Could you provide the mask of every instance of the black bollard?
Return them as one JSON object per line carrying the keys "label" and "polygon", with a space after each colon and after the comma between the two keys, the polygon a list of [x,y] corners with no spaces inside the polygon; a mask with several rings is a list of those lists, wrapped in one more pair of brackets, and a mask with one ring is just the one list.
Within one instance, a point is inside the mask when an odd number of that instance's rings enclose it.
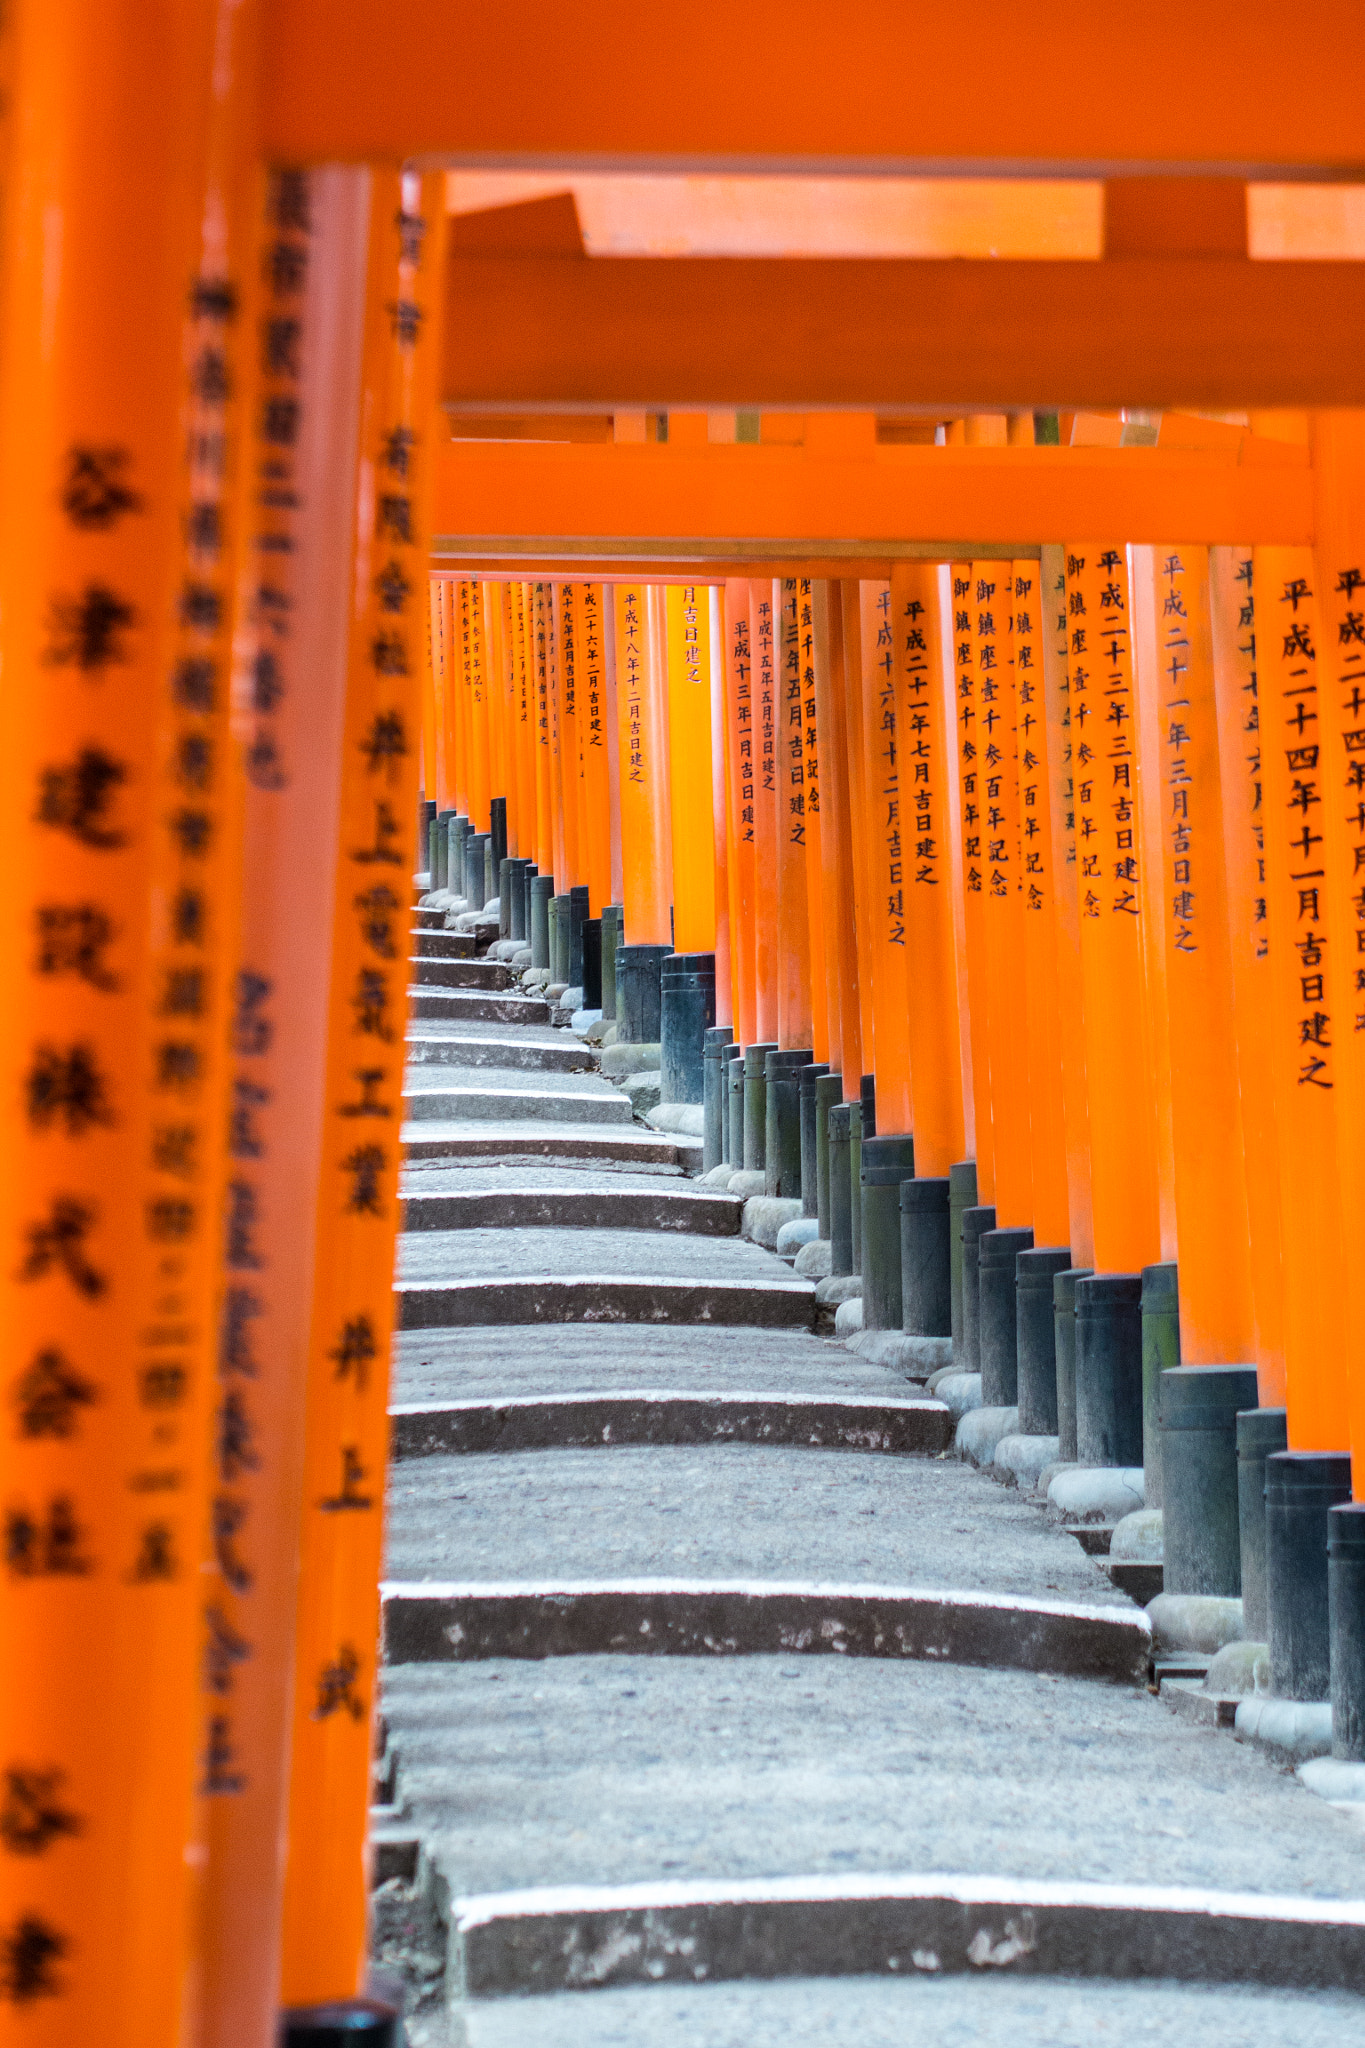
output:
{"label": "black bollard", "polygon": [[1268,1639],[1268,1614],[1266,1584],[1266,1522],[1265,1493],[1267,1456],[1287,1449],[1287,1411],[1283,1408],[1255,1408],[1238,1413],[1236,1431],[1238,1470],[1240,1568],[1243,1606],[1243,1634],[1246,1641],[1265,1643]]}
{"label": "black bollard", "polygon": [[811,1048],[795,1050],[779,1049],[768,1052],[765,1065],[765,1156],[766,1194],[783,1199],[801,1199],[801,1138],[799,1073],[812,1061]]}
{"label": "black bollard", "polygon": [[465,881],[465,850],[471,828],[467,819],[453,813],[445,813],[443,829],[445,835],[447,886],[452,895],[467,900]]}
{"label": "black bollard", "polygon": [[620,912],[618,906],[608,905],[603,908],[601,915],[601,936],[602,1014],[604,1023],[617,1023],[617,1014],[615,968],[619,929]]}
{"label": "black bollard", "polygon": [[528,863],[524,859],[514,857],[509,864],[508,894],[509,898],[509,939],[525,944],[527,940],[526,900]]}
{"label": "black bollard", "polygon": [[817,1078],[815,1086],[816,1112],[816,1150],[818,1235],[825,1240],[831,1240],[830,1169],[829,1146],[829,1113],[842,1099],[842,1076],[837,1072],[829,1072]]}
{"label": "black bollard", "polygon": [[863,1138],[876,1136],[875,1089],[875,1075],[861,1075],[860,1089],[861,1133]]}
{"label": "black bollard", "polygon": [[283,2008],[279,2014],[278,2048],[396,2048],[404,2038],[401,2001],[365,1997],[309,2006]]}
{"label": "black bollard", "polygon": [[502,862],[508,857],[508,841],[506,815],[507,800],[505,796],[490,798],[490,834],[493,850],[494,869],[500,871]]}
{"label": "black bollard", "polygon": [[1025,1227],[997,1227],[982,1233],[977,1242],[978,1280],[978,1340],[981,1364],[983,1406],[1010,1407],[1017,1405],[1018,1379],[1017,1363],[1016,1262],[1018,1254],[1033,1248],[1033,1231]]}
{"label": "black bollard", "polygon": [[449,854],[449,826],[455,814],[452,810],[438,811],[435,820],[435,836],[432,842],[432,890],[448,890],[451,886],[451,874]]}
{"label": "black bollard", "polygon": [[[431,860],[430,845],[431,828],[435,821],[437,813],[435,800],[421,796],[418,802],[418,828],[416,844],[419,850],[419,859],[425,855],[429,865]],[[428,865],[428,889],[432,886],[430,876],[430,868]]]}
{"label": "black bollard", "polygon": [[500,864],[498,893],[499,907],[499,940],[509,940],[512,935],[512,870],[515,862],[505,857]]}
{"label": "black bollard", "polygon": [[831,1277],[842,1277],[853,1274],[852,1211],[852,1184],[849,1163],[851,1122],[855,1106],[840,1102],[830,1108],[827,1119],[830,1196]]}
{"label": "black bollard", "polygon": [[862,1132],[861,1101],[850,1103],[849,1142],[850,1203],[852,1272],[861,1275],[861,1138]]}
{"label": "black bollard", "polygon": [[1365,1503],[1350,1503],[1331,1507],[1328,1512],[1328,1540],[1330,1691],[1332,1710],[1332,1756],[1347,1761],[1365,1761]]}
{"label": "black bollard", "polygon": [[712,1025],[705,1033],[703,1052],[703,1173],[707,1172],[724,1163],[726,1155],[723,1080],[724,1074],[724,1049],[733,1042],[732,1026]]}
{"label": "black bollard", "polygon": [[568,896],[562,892],[550,898],[548,910],[549,950],[549,985],[567,985],[567,943],[568,939],[567,918]]}
{"label": "black bollard", "polygon": [[746,1046],[743,1068],[743,1167],[745,1171],[765,1172],[766,1168],[766,1064],[768,1053],[778,1049],[768,1041]]}
{"label": "black bollard", "polygon": [[901,1252],[902,1328],[908,1334],[927,1337],[950,1337],[952,1308],[949,1177],[924,1177],[903,1180],[899,1188]]}
{"label": "black bollard", "polygon": [[1071,1251],[1063,1246],[1022,1249],[1016,1259],[1017,1400],[1020,1434],[1055,1436],[1059,1434],[1054,1302],[1054,1281],[1057,1274],[1070,1268]]}
{"label": "black bollard", "polygon": [[1083,1465],[1133,1468],[1141,1465],[1143,1452],[1141,1274],[1095,1273],[1077,1283],[1075,1314],[1075,1378],[1078,1458]]}
{"label": "black bollard", "polygon": [[584,921],[582,931],[583,965],[583,1003],[586,1010],[600,1010],[602,970],[600,920],[589,918]]}
{"label": "black bollard", "polygon": [[617,945],[616,962],[618,1043],[658,1044],[661,1031],[661,963],[672,952],[670,946],[655,944]]}
{"label": "black bollard", "polygon": [[[1160,1414],[1160,1390],[1163,1373],[1181,1364],[1176,1262],[1163,1262],[1142,1269],[1142,1329],[1145,1505],[1152,1509],[1163,1505],[1164,1472]],[[1166,1590],[1193,1590],[1173,1587],[1167,1571]]]}
{"label": "black bollard", "polygon": [[1330,1641],[1327,1546],[1329,1509],[1350,1501],[1350,1454],[1284,1451],[1266,1457],[1266,1538],[1268,1643],[1272,1694],[1289,1700],[1322,1701],[1330,1697]]}
{"label": "black bollard", "polygon": [[715,1021],[715,957],[713,953],[673,954],[663,961],[661,975],[661,1098],[662,1102],[699,1104],[705,1101],[704,1049],[708,1033]]}
{"label": "black bollard", "polygon": [[491,895],[487,877],[488,835],[471,831],[466,834],[464,857],[467,908],[471,911],[482,912]]}
{"label": "black bollard", "polygon": [[[995,1208],[989,1205],[979,1205],[962,1211],[962,1325],[961,1366],[964,1371],[978,1374],[981,1370],[978,1267],[979,1237],[996,1226]],[[959,1349],[955,1344],[955,1364]]]}
{"label": "black bollard", "polygon": [[530,943],[532,951],[532,965],[534,969],[548,970],[550,966],[549,933],[549,907],[553,892],[553,877],[549,875],[536,875],[531,882],[530,907]]}
{"label": "black bollard", "polygon": [[587,884],[573,886],[569,892],[568,915],[568,986],[582,990],[584,973],[583,958],[583,929],[589,917],[590,893]]}
{"label": "black bollard", "polygon": [[1159,1385],[1160,1459],[1162,1476],[1164,1592],[1236,1597],[1241,1593],[1237,1414],[1257,1399],[1257,1373],[1253,1366],[1168,1367],[1162,1371]]}
{"label": "black bollard", "polygon": [[975,1161],[969,1160],[952,1164],[949,1170],[949,1229],[952,1335],[955,1361],[965,1358],[962,1251],[962,1216],[965,1210],[977,1206],[977,1181]]}
{"label": "black bollard", "polygon": [[736,1171],[742,1170],[744,1165],[744,1049],[740,1046],[727,1047],[724,1067],[729,1150],[728,1159]]}
{"label": "black bollard", "polygon": [[1091,1276],[1092,1269],[1068,1268],[1055,1275],[1053,1286],[1055,1356],[1056,1364],[1059,1454],[1059,1460],[1074,1462],[1078,1459],[1076,1393],[1076,1287],[1080,1280]]}
{"label": "black bollard", "polygon": [[861,1212],[860,1243],[864,1329],[900,1331],[904,1327],[902,1252],[901,1183],[914,1183],[914,1145],[912,1134],[864,1135],[861,1144],[859,1191]]}
{"label": "black bollard", "polygon": [[812,1062],[800,1068],[798,1077],[800,1108],[801,1180],[802,1213],[805,1217],[818,1218],[818,1152],[816,1082],[829,1072],[827,1063]]}

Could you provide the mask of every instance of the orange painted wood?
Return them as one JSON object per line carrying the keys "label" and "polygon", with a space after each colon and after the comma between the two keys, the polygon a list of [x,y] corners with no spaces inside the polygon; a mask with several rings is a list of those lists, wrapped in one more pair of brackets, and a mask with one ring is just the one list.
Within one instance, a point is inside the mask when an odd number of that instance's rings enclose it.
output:
{"label": "orange painted wood", "polygon": [[[278,0],[270,11],[272,61],[266,76],[265,147],[278,160],[401,160],[415,153],[521,161],[629,159],[634,166],[900,167],[929,162],[969,174],[993,159],[1009,171],[1027,163],[1349,166],[1365,162],[1358,117],[1365,86],[1365,65],[1353,36],[1357,18],[1344,0],[1311,0],[1293,13],[1214,0],[1171,19],[1158,39],[1140,0],[1125,0],[1099,14],[1083,0],[1067,0],[1048,17],[1054,50],[1066,60],[1065,96],[1020,91],[1039,62],[1035,23],[983,1],[932,0],[908,15],[869,0],[843,7],[835,24],[815,0],[765,0],[741,10],[702,0],[687,15],[696,48],[725,49],[726,63],[676,92],[676,17],[616,0],[583,0],[569,21],[549,0],[505,0],[495,14],[433,0]],[[565,91],[579,52],[629,47],[638,70],[630,93],[611,98]],[[737,95],[734,79],[766,76],[776,38],[805,52],[818,91]],[[1237,93],[1171,93],[1170,78],[1216,79],[1231,51],[1237,52]],[[906,94],[906,76],[970,79],[970,93]],[[413,60],[457,40],[462,88],[454,94],[441,64]],[[1125,51],[1124,89],[1114,91],[1113,51]]]}
{"label": "orange painted wood", "polygon": [[859,583],[864,839],[868,879],[867,920],[869,947],[873,965],[876,1121],[881,1134],[908,1134],[912,1132],[908,959],[905,895],[906,872],[905,817],[890,586],[886,583],[867,581]]}
{"label": "orange painted wood", "polygon": [[1263,1405],[1278,1406],[1285,1402],[1284,1302],[1279,1146],[1272,1053],[1275,1040],[1266,874],[1260,710],[1252,549],[1210,549],[1210,607],[1223,810],[1225,892],[1234,989],[1235,1050],[1247,1166],[1246,1185],[1259,1394]]}
{"label": "orange painted wood", "polygon": [[743,1045],[759,1042],[757,1023],[755,929],[756,764],[752,682],[751,587],[747,580],[735,579],[726,583],[724,597],[726,672],[727,782],[729,792],[731,904],[731,969],[736,1041]]}
{"label": "orange painted wood", "polygon": [[552,604],[551,585],[539,580],[532,587],[532,684],[536,826],[536,860],[539,874],[552,876],[557,891],[562,877],[555,870],[556,855],[551,746],[552,692]]}
{"label": "orange painted wood", "polygon": [[851,916],[856,952],[860,1047],[864,1074],[875,1074],[876,1058],[875,1036],[876,1020],[875,991],[876,953],[872,936],[870,838],[866,821],[861,596],[860,581],[845,578],[840,580],[843,666],[841,686],[834,709],[840,726],[836,742],[843,750],[843,784],[846,796],[852,879]]}
{"label": "orange painted wood", "polygon": [[663,594],[665,610],[675,950],[685,953],[714,953],[716,941],[715,851],[712,824],[712,756],[709,595],[704,585],[669,586]]}
{"label": "orange painted wood", "polygon": [[1154,1093],[1160,1257],[1164,1262],[1177,1259],[1178,1242],[1172,1099],[1172,1048],[1170,1032],[1166,949],[1160,937],[1165,928],[1162,792],[1160,772],[1146,765],[1161,760],[1162,734],[1155,585],[1155,549],[1136,545],[1127,551],[1131,593],[1133,658],[1136,684],[1134,706],[1139,759],[1138,786],[1141,824],[1140,879],[1144,977],[1146,998],[1141,1016],[1146,1061]]}
{"label": "orange painted wood", "polygon": [[777,686],[773,581],[769,578],[750,581],[751,688],[754,810],[754,930],[755,1026],[757,1042],[779,1044],[778,804],[777,783]]}
{"label": "orange painted wood", "polygon": [[823,864],[821,833],[818,724],[815,684],[812,578],[808,575],[796,577],[798,652],[804,726],[803,777],[807,874],[806,879],[812,1014],[812,1042],[816,1060],[839,1072],[840,1010],[829,971],[829,955],[825,937]]}
{"label": "orange painted wood", "polygon": [[800,599],[796,578],[772,584],[778,624],[775,661],[778,891],[778,1042],[785,1050],[814,1046],[810,960],[810,924],[807,884],[808,861],[805,768],[805,723],[801,673]]}
{"label": "orange painted wood", "polygon": [[1066,572],[1070,659],[1069,680],[1075,762],[1079,924],[1090,1132],[1091,1194],[1096,1269],[1133,1272],[1159,1258],[1160,1240],[1154,1089],[1143,1025],[1144,990],[1140,799],[1133,677],[1131,599],[1122,544],[1100,542],[1068,542]]}
{"label": "orange painted wood", "polygon": [[1306,450],[1286,443],[1259,443],[1273,455],[1273,466],[1248,466],[1224,449],[874,446],[866,451],[816,453],[803,447],[733,444],[675,451],[648,443],[607,446],[449,442],[438,448],[438,496],[433,530],[444,548],[461,537],[556,536],[611,539],[611,551],[627,555],[630,538],[681,541],[678,563],[639,568],[638,574],[699,574],[700,564],[686,560],[686,541],[791,540],[793,554],[769,573],[799,573],[820,551],[811,542],[859,540],[875,559],[878,541],[917,536],[945,542],[945,558],[968,542],[1043,543],[1066,531],[1121,531],[1133,542],[1157,542],[1166,534],[1176,492],[1189,539],[1213,543],[1263,538],[1288,544],[1312,542],[1312,495]]}
{"label": "orange painted wood", "polygon": [[1323,765],[1323,681],[1318,659],[1323,643],[1317,569],[1312,550],[1256,549],[1253,566],[1263,802],[1266,822],[1264,851],[1271,974],[1270,1050],[1279,1134],[1286,1388],[1290,1448],[1336,1450],[1350,1447],[1350,1397],[1338,1362],[1349,1349],[1346,1290],[1322,1285],[1322,1274],[1341,1271],[1344,1243],[1339,1155],[1338,1063],[1349,1020],[1333,1009],[1339,985],[1334,949],[1350,951],[1349,934],[1332,925],[1323,815],[1331,796]]}
{"label": "orange painted wood", "polygon": [[[1094,1267],[1094,1251],[1090,1175],[1089,1107],[1085,1067],[1084,998],[1080,959],[1075,764],[1069,669],[1069,637],[1064,551],[1058,544],[1044,548],[1039,566],[1044,616],[1042,639],[1048,833],[1041,846],[1043,915],[1051,911],[1055,941],[1057,993],[1056,1018],[1061,1053],[1068,1212],[1067,1238],[1075,1267]],[[1045,980],[1033,981],[1041,963],[1030,953],[1031,995],[1038,990],[1040,1029],[1046,1029]]]}
{"label": "orange painted wood", "polygon": [[859,1101],[864,1068],[858,979],[860,964],[855,929],[854,868],[847,763],[848,747],[843,709],[847,695],[842,585],[836,580],[815,579],[813,585],[813,647],[820,748],[821,841],[826,959],[831,989],[839,1007],[839,1047],[844,1101]]}
{"label": "orange painted wood", "polygon": [[733,912],[732,836],[727,758],[726,689],[726,651],[723,591],[707,588],[707,615],[710,659],[711,811],[716,929],[715,997],[717,1026],[735,1026],[732,948]]}
{"label": "orange painted wood", "polygon": [[1174,544],[1154,551],[1153,607],[1156,647],[1157,748],[1154,757],[1143,751],[1143,774],[1153,779],[1159,799],[1162,920],[1155,936],[1165,955],[1182,1363],[1193,1365],[1242,1363],[1256,1356],[1246,1185],[1247,1167],[1237,1067],[1233,954],[1226,882],[1222,779],[1215,695],[1207,551]]}
{"label": "orange painted wood", "polygon": [[991,1205],[996,1197],[995,1142],[991,1089],[986,912],[986,841],[983,813],[984,793],[981,721],[982,714],[973,567],[969,561],[951,564],[952,650],[955,702],[955,765],[961,841],[965,1008],[959,1019],[969,1053],[963,1067],[970,1071],[978,1203]]}
{"label": "orange painted wood", "polygon": [[1021,560],[1012,563],[1013,687],[1018,793],[1018,819],[1031,1168],[1031,1221],[1037,1247],[1069,1244],[1070,1208],[1064,1099],[1064,1047],[1078,1020],[1064,1016],[1059,978],[1044,675],[1044,645],[1049,625],[1039,562]]}
{"label": "orange painted wood", "polygon": [[622,585],[615,588],[616,645],[624,920],[623,944],[670,944],[669,916],[671,891],[666,720],[653,669],[657,664],[649,615],[648,592],[640,586]]}
{"label": "orange painted wood", "polygon": [[608,761],[608,715],[605,678],[605,611],[610,603],[610,593],[597,583],[581,584],[577,598],[579,659],[581,667],[581,702],[579,714],[583,721],[583,802],[585,877],[589,887],[591,915],[599,918],[603,907],[611,901],[611,798]]}

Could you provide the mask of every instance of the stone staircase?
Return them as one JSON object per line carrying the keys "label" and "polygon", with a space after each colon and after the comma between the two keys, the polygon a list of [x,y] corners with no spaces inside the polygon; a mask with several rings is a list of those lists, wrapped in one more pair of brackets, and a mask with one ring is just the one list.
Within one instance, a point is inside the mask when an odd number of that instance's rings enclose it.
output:
{"label": "stone staircase", "polygon": [[699,1146],[643,1127],[582,1044],[498,962],[438,950],[446,933],[417,911],[384,1615],[384,1713],[376,1775],[376,1955],[408,1979],[411,2048],[647,2048],[822,2044],[1165,2043],[1189,2028],[1213,2048],[1337,2043],[1365,2021],[1365,1834],[1255,1753],[1176,1716],[1150,1691],[1150,1628],[1068,1533],[952,1454],[953,1415],[919,1385],[817,1333],[813,1284],[741,1234],[741,1203],[698,1185]]}

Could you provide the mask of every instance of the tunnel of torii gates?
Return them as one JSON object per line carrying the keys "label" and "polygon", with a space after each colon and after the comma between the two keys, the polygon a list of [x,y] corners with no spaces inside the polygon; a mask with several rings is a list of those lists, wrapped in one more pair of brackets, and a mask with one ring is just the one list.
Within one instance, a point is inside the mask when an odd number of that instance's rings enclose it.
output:
{"label": "tunnel of torii gates", "polygon": [[[1030,14],[987,4],[689,7],[684,32],[660,5],[431,0],[19,0],[5,12],[0,380],[0,785],[5,1363],[0,2036],[46,2047],[264,2044],[330,2001],[364,2022],[365,1878],[409,910],[428,863],[501,901],[648,1016],[666,998],[681,1100],[709,1073],[827,1067],[822,1099],[860,1119],[868,1257],[892,1259],[881,1189],[921,1183],[931,1224],[952,1191],[1092,1283],[1119,1357],[1147,1274],[1179,1268],[1179,1355],[1191,1365],[1252,1364],[1296,1451],[1362,1458],[1365,1101],[1365,375],[1361,252],[1315,241],[1312,222],[1365,174],[1359,22],[1334,0],[1198,8],[1153,34],[1136,0],[1053,8],[1044,84]],[[775,236],[744,251],[591,244],[572,193],[577,173],[731,178],[768,192]],[[926,231],[893,248],[792,239],[803,189],[912,186]],[[528,198],[452,208],[448,177],[523,168],[543,180]],[[790,53],[778,90],[736,91]],[[943,1289],[910,1311],[942,1330]],[[866,1313],[899,1320],[883,1278]],[[611,91],[592,68],[632,53]]]}

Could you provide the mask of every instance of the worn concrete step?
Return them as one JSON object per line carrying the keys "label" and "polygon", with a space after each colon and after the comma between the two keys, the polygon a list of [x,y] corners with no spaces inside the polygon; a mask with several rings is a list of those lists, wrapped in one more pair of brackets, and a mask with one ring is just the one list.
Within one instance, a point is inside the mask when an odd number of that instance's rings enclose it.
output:
{"label": "worn concrete step", "polygon": [[455,930],[435,929],[420,926],[410,933],[412,956],[418,958],[473,958],[477,949],[473,932]]}
{"label": "worn concrete step", "polygon": [[600,1655],[681,1656],[842,1656],[968,1664],[1146,1686],[1152,1633],[1144,1613],[969,1592],[921,1591],[892,1586],[687,1581],[579,1582],[564,1578],[531,1584],[388,1580],[381,1587],[385,1660],[390,1663]]}
{"label": "worn concrete step", "polygon": [[438,931],[444,929],[447,913],[442,907],[425,907],[419,904],[412,909],[413,928],[420,931]]}
{"label": "worn concrete step", "polygon": [[567,1033],[532,1035],[528,1029],[523,1043],[512,1037],[476,1037],[467,1032],[409,1032],[404,1045],[408,1064],[436,1066],[491,1067],[542,1072],[595,1073],[597,1065],[589,1049]]}
{"label": "worn concrete step", "polygon": [[422,988],[478,989],[493,991],[505,990],[513,986],[510,970],[501,962],[483,959],[447,960],[416,957],[409,960],[410,982]]}
{"label": "worn concrete step", "polygon": [[[1075,2048],[1084,2043],[1121,2043],[1127,2048],[1168,2048],[1185,2041],[1209,2048],[1334,2048],[1360,2016],[1357,1995],[1276,1988],[1258,1983],[1228,1985],[1032,1975],[1027,1956],[1014,1967],[973,1966],[966,1975],[908,1969],[900,1954],[886,1957],[888,1974],[772,1977],[683,1983],[670,1980],[595,1990],[470,2000],[461,2009],[465,2048],[910,2048]],[[416,2014],[408,2020],[410,2048],[445,2048],[444,2018]]]}
{"label": "worn concrete step", "polygon": [[531,1090],[510,1088],[420,1084],[405,1086],[403,1094],[404,1114],[413,1121],[465,1122],[543,1122],[556,1124],[631,1125],[633,1120],[630,1102],[616,1091]]}
{"label": "worn concrete step", "polygon": [[1121,1884],[1045,1883],[987,1875],[906,1875],[857,1878],[799,1877],[718,1884],[684,1883],[544,1890],[455,1900],[452,1911],[457,1980],[470,1998],[602,1987],[835,1974],[882,1976],[919,1972],[932,1979],[1016,1969],[1032,1978],[1180,1980],[1348,1991],[1365,1981],[1365,1905],[1347,1902]]}
{"label": "worn concrete step", "polygon": [[500,1190],[409,1194],[404,1204],[402,1227],[405,1231],[545,1227],[648,1230],[731,1237],[738,1235],[743,1207],[736,1199],[667,1185],[652,1190],[545,1186]]}
{"label": "worn concrete step", "polygon": [[550,1020],[550,1006],[544,1000],[515,993],[500,997],[494,994],[478,994],[460,989],[425,986],[409,990],[409,1018],[423,1021],[454,1021],[467,1024],[486,1023],[548,1027]]}
{"label": "worn concrete step", "polygon": [[579,1393],[395,1404],[390,1410],[390,1452],[396,1459],[569,1448],[746,1443],[901,1455],[941,1453],[953,1443],[952,1418],[944,1405],[930,1400],[826,1399],[758,1393],[710,1393],[653,1389],[608,1395]]}
{"label": "worn concrete step", "polygon": [[585,1322],[695,1323],[702,1322],[809,1329],[814,1319],[814,1291],[806,1282],[747,1280],[730,1284],[664,1276],[598,1273],[574,1276],[513,1275],[446,1281],[407,1280],[396,1283],[398,1328],[409,1330],[493,1324],[547,1324]]}
{"label": "worn concrete step", "polygon": [[608,1127],[564,1123],[553,1125],[515,1119],[487,1124],[453,1121],[425,1121],[405,1123],[402,1134],[404,1155],[407,1161],[536,1158],[631,1161],[639,1165],[657,1164],[682,1167],[690,1173],[700,1169],[701,1147],[628,1124]]}

